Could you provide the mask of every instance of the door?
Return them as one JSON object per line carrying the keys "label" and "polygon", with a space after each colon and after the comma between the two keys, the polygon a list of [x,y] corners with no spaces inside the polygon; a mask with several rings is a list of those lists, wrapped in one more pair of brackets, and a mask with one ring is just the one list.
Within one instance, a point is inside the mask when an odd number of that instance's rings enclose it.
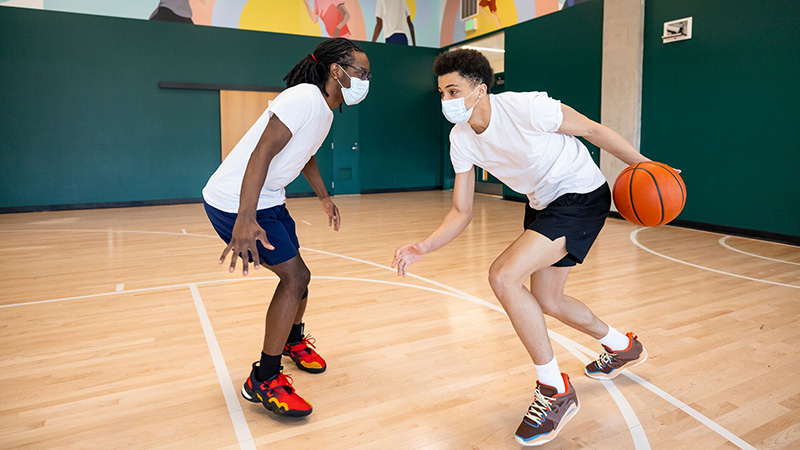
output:
{"label": "door", "polygon": [[329,183],[330,192],[336,195],[361,193],[360,173],[359,124],[359,115],[358,106],[343,106],[341,114],[338,110],[334,111],[334,119],[330,135],[330,147],[332,151],[333,167],[333,178]]}

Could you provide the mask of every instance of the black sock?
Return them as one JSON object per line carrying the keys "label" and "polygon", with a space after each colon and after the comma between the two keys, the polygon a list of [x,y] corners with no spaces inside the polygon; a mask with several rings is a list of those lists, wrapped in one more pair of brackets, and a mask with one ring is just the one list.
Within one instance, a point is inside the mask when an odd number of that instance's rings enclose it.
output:
{"label": "black sock", "polygon": [[280,354],[276,356],[268,355],[262,352],[259,366],[256,371],[256,378],[260,381],[265,381],[279,373],[282,368],[281,365],[281,356]]}
{"label": "black sock", "polygon": [[303,339],[304,323],[298,324],[293,324],[288,338],[286,343],[296,343]]}

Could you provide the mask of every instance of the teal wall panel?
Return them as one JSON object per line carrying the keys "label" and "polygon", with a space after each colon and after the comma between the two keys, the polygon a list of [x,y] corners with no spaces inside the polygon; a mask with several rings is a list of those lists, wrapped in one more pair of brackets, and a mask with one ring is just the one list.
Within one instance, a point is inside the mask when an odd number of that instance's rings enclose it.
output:
{"label": "teal wall panel", "polygon": [[[159,81],[271,86],[284,86],[282,78],[296,62],[311,51],[322,39],[318,38],[13,8],[0,8],[0,196],[0,208],[115,202],[157,201],[200,197],[202,187],[220,162],[219,93],[212,91],[159,89]],[[430,68],[436,50],[419,48],[398,49],[384,45],[364,44],[376,75],[370,95],[362,106],[361,141],[367,145],[361,159],[363,189],[408,188],[441,184],[441,167],[437,145],[439,127],[425,107],[433,80]],[[304,183],[289,190],[302,191]]]}
{"label": "teal wall panel", "polygon": [[[602,67],[603,1],[593,0],[569,8],[556,14],[552,14],[510,27],[505,32],[505,90],[510,91],[545,91],[551,97],[559,100],[595,121],[600,121]],[[598,148],[583,140],[596,162],[600,160]],[[524,197],[504,186],[504,196],[515,198]]]}
{"label": "teal wall panel", "polygon": [[[652,159],[661,160],[681,169],[687,188],[687,203],[679,219],[708,224],[796,236],[800,236],[800,95],[800,40],[796,37],[800,24],[800,4],[796,2],[772,2],[692,0],[648,0],[645,5],[645,24],[642,123],[642,151]],[[690,40],[663,44],[660,38],[664,21],[693,16],[693,36]]]}

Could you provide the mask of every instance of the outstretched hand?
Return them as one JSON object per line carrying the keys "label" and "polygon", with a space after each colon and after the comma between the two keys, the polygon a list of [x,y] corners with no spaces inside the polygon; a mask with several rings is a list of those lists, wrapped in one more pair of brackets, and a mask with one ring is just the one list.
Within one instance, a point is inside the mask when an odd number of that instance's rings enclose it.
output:
{"label": "outstretched hand", "polygon": [[399,276],[405,277],[407,267],[412,264],[417,262],[423,259],[427,253],[421,248],[419,244],[410,244],[398,248],[395,253],[395,255],[391,265],[392,268],[397,268],[398,277]]}
{"label": "outstretched hand", "polygon": [[223,264],[228,253],[232,251],[229,272],[234,273],[237,258],[241,258],[243,262],[243,276],[248,275],[248,266],[251,256],[252,258],[254,267],[258,270],[260,259],[257,244],[258,240],[267,250],[274,250],[274,246],[270,244],[263,228],[254,220],[249,220],[237,218],[233,228],[231,241],[222,253],[218,264]]}
{"label": "outstretched hand", "polygon": [[333,226],[334,230],[338,232],[341,222],[341,217],[337,206],[333,202],[330,198],[324,200],[320,200],[321,206],[328,216],[329,218],[329,226]]}

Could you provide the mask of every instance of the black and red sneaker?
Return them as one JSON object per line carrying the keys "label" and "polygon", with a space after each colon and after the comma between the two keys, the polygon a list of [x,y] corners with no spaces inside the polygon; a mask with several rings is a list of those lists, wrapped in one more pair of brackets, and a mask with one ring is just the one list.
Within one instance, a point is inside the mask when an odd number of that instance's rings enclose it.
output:
{"label": "black and red sneaker", "polygon": [[327,366],[325,361],[315,350],[315,340],[309,335],[305,335],[300,341],[293,343],[287,343],[284,348],[283,355],[288,356],[294,361],[298,368],[310,373],[321,373],[325,371]]}
{"label": "black and red sneaker", "polygon": [[258,403],[262,403],[264,407],[277,415],[295,417],[301,417],[309,415],[312,411],[312,406],[296,393],[295,389],[291,386],[293,381],[291,377],[279,372],[278,374],[263,382],[257,380],[255,376],[259,362],[254,362],[252,370],[241,391],[243,397],[250,402]]}

